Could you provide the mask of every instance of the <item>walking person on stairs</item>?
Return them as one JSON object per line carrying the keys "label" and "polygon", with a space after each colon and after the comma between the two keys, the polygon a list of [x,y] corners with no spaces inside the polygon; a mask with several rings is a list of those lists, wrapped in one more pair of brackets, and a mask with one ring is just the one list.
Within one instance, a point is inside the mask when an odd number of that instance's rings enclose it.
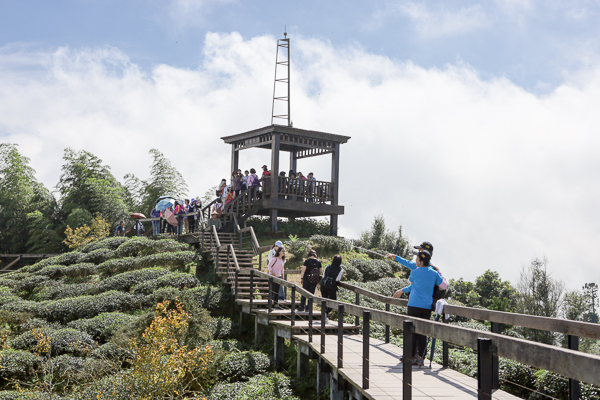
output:
{"label": "walking person on stairs", "polygon": [[[278,248],[283,248],[283,243],[279,240],[275,242],[275,243],[270,251],[267,256],[267,264],[268,266],[271,260],[275,255]],[[281,300],[285,300],[285,291],[283,286],[280,286],[279,293],[279,299]]]}
{"label": "walking person on stairs", "polygon": [[[322,267],[321,262],[317,259],[317,255],[316,251],[311,249],[308,253],[301,270],[301,280],[302,288],[314,294],[317,286],[321,279]],[[302,295],[301,300],[300,311],[308,311],[307,302],[307,298]]]}
{"label": "walking person on stairs", "polygon": [[[341,265],[342,263],[342,258],[339,254],[333,257],[331,264],[326,267],[323,273],[323,277],[320,283],[320,289],[323,298],[334,300],[337,300],[338,283],[341,279],[344,271]],[[329,314],[333,308],[327,307],[325,320],[329,321]]]}
{"label": "walking person on stairs", "polygon": [[[268,273],[276,278],[283,279],[284,271],[284,265],[286,261],[285,256],[285,249],[282,247],[278,247],[273,258],[271,260],[268,265]],[[272,293],[268,294],[273,296],[273,308],[278,309],[282,309],[279,305],[279,296],[280,284],[273,281],[272,288]]]}
{"label": "walking person on stairs", "polygon": [[[410,293],[408,304],[407,315],[417,318],[430,320],[432,311],[434,287],[441,284],[443,280],[441,276],[435,269],[430,266],[431,254],[428,250],[421,249],[417,254],[416,262],[409,261],[393,254],[386,254],[386,259],[393,259],[411,270],[409,278],[411,285],[401,289],[394,293],[393,297],[397,298],[404,293]],[[427,348],[427,338],[425,335],[413,334],[413,344],[412,353],[413,365],[423,366],[425,355]]]}

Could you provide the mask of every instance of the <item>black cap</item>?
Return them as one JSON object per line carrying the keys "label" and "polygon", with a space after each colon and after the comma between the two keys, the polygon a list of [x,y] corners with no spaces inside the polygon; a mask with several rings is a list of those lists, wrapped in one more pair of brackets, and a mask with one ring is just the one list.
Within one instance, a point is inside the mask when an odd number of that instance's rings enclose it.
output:
{"label": "black cap", "polygon": [[417,256],[421,261],[425,261],[428,263],[431,258],[431,254],[429,251],[425,250],[420,250]]}
{"label": "black cap", "polygon": [[433,245],[429,242],[423,242],[418,246],[414,246],[415,249],[424,250],[428,251],[429,252],[431,258],[433,251]]}

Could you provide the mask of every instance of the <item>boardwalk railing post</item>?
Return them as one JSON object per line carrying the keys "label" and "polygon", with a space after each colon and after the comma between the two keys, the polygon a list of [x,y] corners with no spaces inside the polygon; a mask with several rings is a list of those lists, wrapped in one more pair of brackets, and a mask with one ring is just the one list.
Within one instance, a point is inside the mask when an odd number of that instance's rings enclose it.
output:
{"label": "boardwalk railing post", "polygon": [[[569,379],[568,387],[569,391],[569,400],[578,400],[580,393],[579,381],[573,379]],[[579,347],[579,336],[568,335],[568,347],[569,349],[578,351]]]}
{"label": "boardwalk railing post", "polygon": [[250,269],[250,293],[249,304],[250,314],[252,311],[254,295],[254,269]]}
{"label": "boardwalk railing post", "polygon": [[403,324],[403,366],[402,364],[403,372],[403,400],[412,400],[412,367],[413,327],[413,322],[409,320],[405,320]]}
{"label": "boardwalk railing post", "polygon": [[268,320],[269,318],[271,313],[272,307],[272,300],[273,282],[273,278],[271,277],[269,277],[268,286],[268,298],[267,302],[268,308]]}
{"label": "boardwalk railing post", "polygon": [[291,323],[292,328],[295,324],[295,296],[296,288],[294,285],[291,290],[291,316],[290,314],[291,322]]}
{"label": "boardwalk railing post", "polygon": [[363,372],[362,387],[364,390],[369,389],[369,373],[370,351],[370,342],[369,344],[370,336],[370,324],[371,316],[370,311],[364,310],[363,313]]}
{"label": "boardwalk railing post", "polygon": [[[386,324],[385,327],[385,343],[389,343],[390,341],[390,326]],[[390,304],[388,303],[386,303],[385,309],[388,313],[390,310]]]}
{"label": "boardwalk railing post", "polygon": [[478,400],[492,400],[492,341],[488,338],[478,338],[477,342],[478,360]]}
{"label": "boardwalk railing post", "polygon": [[[498,390],[500,386],[499,379],[499,359],[497,355],[492,355],[492,390]],[[491,332],[499,334],[500,332],[500,324],[495,322],[491,322]]]}
{"label": "boardwalk railing post", "polygon": [[312,341],[313,331],[313,298],[309,298],[308,301],[308,307],[309,331],[309,343],[313,342]]}
{"label": "boardwalk railing post", "polygon": [[325,336],[326,314],[326,308],[327,308],[325,300],[321,300],[321,334],[320,353],[323,354],[325,353]]}
{"label": "boardwalk railing post", "polygon": [[443,368],[448,368],[449,366],[449,346],[448,342],[444,342],[446,341],[442,342],[443,362]]}
{"label": "boardwalk railing post", "polygon": [[239,270],[236,269],[235,272],[235,288],[234,299],[236,300],[238,299],[239,281]]}
{"label": "boardwalk railing post", "polygon": [[[355,299],[355,303],[358,307],[360,304],[360,297],[359,293],[356,293]],[[359,326],[360,321],[359,320],[359,316],[355,316],[355,326]]]}
{"label": "boardwalk railing post", "polygon": [[338,347],[337,368],[343,368],[343,330],[344,304],[338,304]]}

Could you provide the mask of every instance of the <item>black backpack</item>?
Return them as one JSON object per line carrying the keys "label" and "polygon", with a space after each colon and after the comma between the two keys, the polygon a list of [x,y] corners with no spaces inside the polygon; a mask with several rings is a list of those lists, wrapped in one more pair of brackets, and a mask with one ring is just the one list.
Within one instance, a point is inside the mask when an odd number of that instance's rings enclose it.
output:
{"label": "black backpack", "polygon": [[341,270],[341,266],[336,267],[329,265],[326,269],[323,278],[320,283],[321,287],[321,291],[326,290],[324,291],[329,291],[337,289],[337,284],[336,279],[339,274]]}

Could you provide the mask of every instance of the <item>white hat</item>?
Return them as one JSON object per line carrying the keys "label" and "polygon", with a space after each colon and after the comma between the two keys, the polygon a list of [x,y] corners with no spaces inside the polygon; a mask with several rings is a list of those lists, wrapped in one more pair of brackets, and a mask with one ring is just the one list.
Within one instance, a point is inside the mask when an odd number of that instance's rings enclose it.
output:
{"label": "white hat", "polygon": [[280,241],[276,241],[275,244],[277,247],[283,247],[283,243]]}

